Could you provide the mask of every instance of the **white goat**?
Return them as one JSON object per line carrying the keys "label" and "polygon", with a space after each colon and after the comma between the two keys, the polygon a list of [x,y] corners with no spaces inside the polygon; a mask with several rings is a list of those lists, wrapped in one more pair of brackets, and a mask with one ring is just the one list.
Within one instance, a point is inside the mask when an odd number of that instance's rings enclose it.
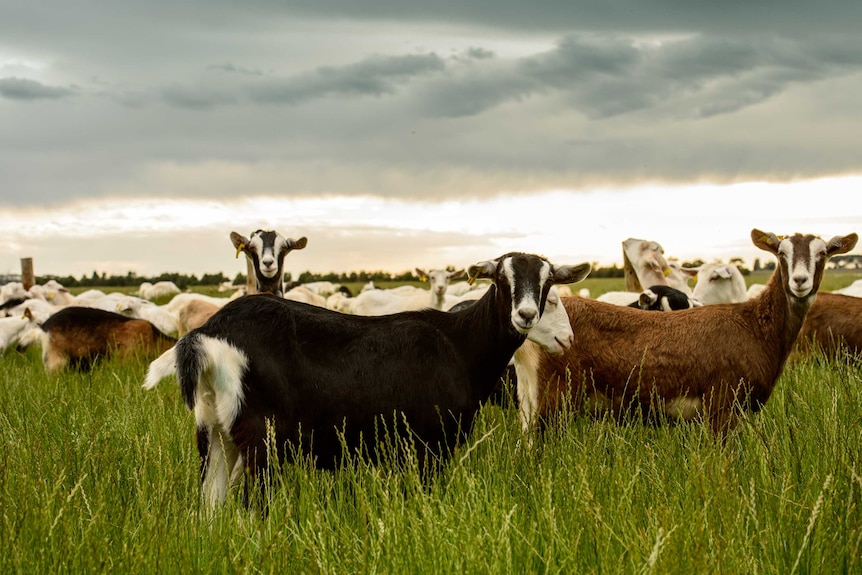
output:
{"label": "white goat", "polygon": [[348,303],[345,299],[337,302],[342,307],[338,311],[347,310],[356,315],[376,316],[408,311],[413,311],[426,308],[445,310],[457,303],[458,299],[445,293],[450,280],[462,276],[464,271],[450,272],[446,270],[432,270],[427,272],[417,268],[421,281],[429,281],[431,289],[427,290],[410,286],[401,286],[397,288],[372,290],[361,292]]}
{"label": "white goat", "polygon": [[837,290],[833,290],[832,294],[833,293],[852,296],[857,297],[862,297],[862,279],[858,279],[848,286]]}
{"label": "white goat", "polygon": [[720,303],[732,303],[745,301],[748,297],[745,280],[736,264],[708,263],[695,268],[687,268],[696,273],[697,280],[693,291],[694,299],[705,305]]}
{"label": "white goat", "polygon": [[149,282],[142,282],[138,291],[138,295],[142,298],[151,301],[157,299],[174,295],[181,293],[180,289],[173,281],[158,281],[154,284]]}
{"label": "white goat", "polygon": [[29,311],[25,307],[25,312],[15,316],[6,317],[0,318],[0,355],[8,349],[18,344],[21,337],[28,329],[36,325],[36,321]]}

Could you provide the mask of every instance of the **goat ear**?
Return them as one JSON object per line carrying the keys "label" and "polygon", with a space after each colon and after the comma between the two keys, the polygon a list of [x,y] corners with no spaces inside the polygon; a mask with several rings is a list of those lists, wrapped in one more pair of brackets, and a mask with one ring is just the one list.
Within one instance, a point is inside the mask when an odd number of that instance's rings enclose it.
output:
{"label": "goat ear", "polygon": [[774,254],[777,254],[778,248],[780,241],[775,234],[761,231],[757,229],[752,229],[751,236],[752,241],[756,247]]}
{"label": "goat ear", "polygon": [[853,249],[858,241],[858,237],[856,233],[853,233],[846,236],[835,236],[827,242],[827,255],[831,257],[831,256],[845,253]]}
{"label": "goat ear", "polygon": [[238,259],[240,251],[246,251],[249,241],[246,237],[236,232],[230,232],[230,238],[233,244],[237,251],[236,256]]}
{"label": "goat ear", "polygon": [[302,237],[297,240],[289,239],[287,241],[289,249],[304,249],[307,245],[307,237]]}
{"label": "goat ear", "polygon": [[496,262],[488,261],[483,261],[469,267],[467,271],[468,275],[468,284],[472,285],[475,279],[495,279],[496,271],[497,267]]}
{"label": "goat ear", "polygon": [[462,270],[453,271],[448,274],[449,279],[456,279],[460,278],[464,276],[466,272],[464,269],[460,269]]}
{"label": "goat ear", "polygon": [[586,278],[591,271],[591,265],[588,263],[583,263],[576,265],[568,265],[556,267],[554,268],[552,277],[555,284],[564,284],[580,282]]}

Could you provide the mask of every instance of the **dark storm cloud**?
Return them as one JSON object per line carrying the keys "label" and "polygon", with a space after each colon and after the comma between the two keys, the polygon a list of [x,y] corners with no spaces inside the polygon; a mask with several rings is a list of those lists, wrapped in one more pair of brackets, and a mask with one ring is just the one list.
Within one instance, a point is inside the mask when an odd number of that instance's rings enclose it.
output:
{"label": "dark storm cloud", "polygon": [[[33,2],[5,10],[0,23],[0,102],[0,188],[15,191],[9,202],[52,202],[71,196],[142,195],[216,197],[236,193],[366,194],[438,198],[600,183],[627,185],[643,180],[676,181],[810,177],[859,171],[862,46],[854,27],[862,18],[862,3],[815,3],[719,2],[622,1],[516,2],[510,0],[469,2],[334,1],[304,2],[147,2],[97,3],[84,0],[70,10]],[[243,174],[231,187],[216,179],[200,185],[214,167]],[[246,183],[261,164],[273,170],[272,182]],[[38,106],[39,114],[20,113]]]}
{"label": "dark storm cloud", "polygon": [[554,50],[517,60],[510,66],[478,73],[471,72],[439,83],[423,95],[434,114],[453,117],[476,114],[509,101],[520,101],[532,95],[555,92],[565,97],[572,108],[597,119],[678,103],[671,115],[675,117],[705,117],[730,113],[761,102],[782,92],[795,83],[812,82],[825,78],[862,72],[862,41],[856,37],[807,39],[803,41],[784,38],[720,38],[697,36],[654,44],[637,44],[625,36],[601,37],[587,35],[565,37]]}
{"label": "dark storm cloud", "polygon": [[349,65],[338,67],[331,66],[321,67],[309,73],[283,80],[273,79],[250,87],[249,92],[255,101],[266,103],[280,103],[295,104],[311,99],[333,95],[381,96],[394,93],[400,86],[419,76],[423,76],[444,70],[445,64],[441,58],[434,54],[386,57],[374,56]]}
{"label": "dark storm cloud", "polygon": [[518,0],[443,0],[432,2],[417,0],[375,0],[371,2],[356,2],[352,0],[274,1],[256,4],[252,10],[293,13],[322,19],[337,18],[365,21],[396,21],[420,23],[457,23],[461,25],[541,33],[551,32],[561,34],[574,30],[586,30],[598,32],[656,32],[725,31],[758,33],[779,29],[805,33],[817,30],[855,32],[862,17],[862,4],[851,0],[825,0],[818,2],[791,0],[777,4],[770,0],[733,0],[718,2],[711,0],[695,0],[683,2],[671,0],[634,0],[611,2],[604,0],[537,1],[525,2]]}
{"label": "dark storm cloud", "polygon": [[18,100],[22,101],[33,100],[59,99],[74,95],[75,93],[72,89],[61,87],[45,85],[35,81],[27,79],[10,77],[12,78],[0,78],[0,96],[12,100]]}

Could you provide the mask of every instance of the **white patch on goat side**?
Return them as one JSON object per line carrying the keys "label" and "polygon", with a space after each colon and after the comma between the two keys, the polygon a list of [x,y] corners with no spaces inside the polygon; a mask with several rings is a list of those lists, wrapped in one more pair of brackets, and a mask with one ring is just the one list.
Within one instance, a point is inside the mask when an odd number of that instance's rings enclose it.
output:
{"label": "white patch on goat side", "polygon": [[199,425],[204,424],[209,426],[216,422],[226,430],[230,430],[240,410],[244,397],[242,378],[247,368],[249,358],[241,351],[223,340],[201,335],[200,342],[203,352],[203,365],[201,379],[198,383],[197,392],[199,399],[210,404],[214,412],[215,420],[198,421]]}
{"label": "white patch on goat side", "polygon": [[700,397],[693,397],[679,396],[666,401],[664,409],[667,416],[671,418],[680,418],[687,421],[695,418],[702,410],[702,401]]}

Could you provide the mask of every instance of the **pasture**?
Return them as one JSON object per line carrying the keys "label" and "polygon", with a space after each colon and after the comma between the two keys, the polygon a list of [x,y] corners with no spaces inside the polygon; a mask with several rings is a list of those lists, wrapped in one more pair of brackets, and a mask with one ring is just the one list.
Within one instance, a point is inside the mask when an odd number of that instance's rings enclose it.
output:
{"label": "pasture", "polygon": [[[650,427],[634,423],[625,425],[568,414],[531,448],[523,439],[515,407],[483,407],[471,438],[430,484],[423,484],[415,467],[354,463],[330,474],[304,463],[285,466],[269,493],[267,517],[241,506],[237,489],[224,508],[211,514],[201,502],[193,415],[185,409],[177,386],[165,382],[149,393],[140,389],[149,360],[105,361],[89,374],[45,374],[36,348],[23,354],[9,352],[0,359],[0,433],[5,444],[0,457],[0,569],[5,573],[157,572],[210,573],[805,573],[862,572],[862,360],[828,361],[815,355],[788,366],[767,406],[721,444],[700,424]],[[576,287],[589,287],[593,295],[622,287],[622,280],[587,280]],[[827,275],[822,290],[838,289],[857,278]]]}

